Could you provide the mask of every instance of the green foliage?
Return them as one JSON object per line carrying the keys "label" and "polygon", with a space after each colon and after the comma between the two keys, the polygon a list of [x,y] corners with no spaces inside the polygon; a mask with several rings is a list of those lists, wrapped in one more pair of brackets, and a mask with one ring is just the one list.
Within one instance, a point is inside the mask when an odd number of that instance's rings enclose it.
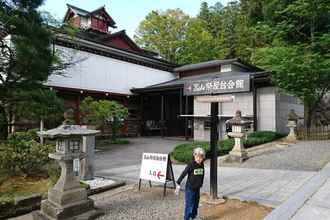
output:
{"label": "green foliage", "polygon": [[46,89],[40,89],[22,93],[17,95],[17,97],[21,97],[21,101],[15,104],[15,111],[17,115],[26,118],[26,119],[45,120],[49,121],[63,117],[64,107],[64,103],[62,99],[57,96],[56,92],[45,88]]}
{"label": "green foliage", "polygon": [[117,140],[113,140],[109,143],[112,144],[121,145],[125,145],[130,143],[130,141],[126,139],[115,139]]}
{"label": "green foliage", "polygon": [[206,153],[209,152],[210,148],[209,143],[207,142],[195,141],[195,142],[177,145],[171,153],[171,157],[172,155],[174,159],[180,162],[188,163],[189,162],[193,159],[193,149],[197,147],[200,147],[204,149]]}
{"label": "green foliage", "polygon": [[87,124],[92,124],[100,126],[110,125],[112,130],[112,139],[115,140],[119,131],[128,115],[128,109],[121,104],[115,101],[102,100],[96,101],[90,97],[85,98],[80,107],[85,119]]}
{"label": "green foliage", "polygon": [[22,173],[29,175],[40,171],[44,170],[44,166],[48,164],[50,160],[47,155],[54,150],[54,146],[50,145],[42,145],[35,141],[36,136],[32,132],[28,133],[23,132],[19,132],[14,134],[10,136],[7,142],[0,145],[0,169],[5,169],[11,172],[11,174]]}
{"label": "green foliage", "polygon": [[[51,74],[66,74],[62,71],[73,64],[59,56],[57,52],[53,51],[52,43],[54,38],[53,34],[46,24],[47,18],[43,16],[38,8],[43,4],[44,0],[17,1],[9,0],[0,2],[0,26],[2,37],[0,37],[0,110],[1,118],[5,118],[8,121],[13,113],[17,116],[22,114],[37,117],[48,118],[53,115],[53,107],[57,107],[56,103],[51,103],[52,99],[48,99],[44,100],[45,97],[41,89]],[[0,129],[4,130],[8,123],[0,124]],[[41,103],[38,97],[44,97]],[[5,138],[8,135],[4,133]]]}
{"label": "green foliage", "polygon": [[47,165],[47,172],[50,180],[52,184],[56,184],[56,182],[57,182],[59,178],[61,173],[61,169],[57,162],[56,162],[52,160],[53,161],[50,161]]}
{"label": "green foliage", "polygon": [[137,43],[144,48],[150,50],[157,52],[162,56],[168,60],[172,62],[178,62],[178,52],[182,46],[182,39],[184,38],[188,21],[189,21],[189,16],[184,13],[179,9],[172,10],[170,9],[165,11],[153,11],[148,14],[145,19],[140,24],[138,28],[134,37]]}
{"label": "green foliage", "polygon": [[207,29],[207,25],[206,21],[196,18],[194,18],[189,21],[185,36],[185,38],[182,42],[182,49],[178,52],[179,56],[178,63],[194,63],[211,60],[216,56],[214,48],[216,47],[216,42],[213,37],[211,33],[209,33]]}
{"label": "green foliage", "polygon": [[[205,150],[206,154],[206,158],[210,158],[210,147],[209,142],[203,141],[196,141],[194,142],[177,145],[171,153],[174,159],[180,162],[187,163],[193,159],[192,155],[193,149],[197,147],[201,147]],[[272,131],[258,131],[251,133],[248,137],[248,139],[244,141],[244,147],[248,148],[266,143],[273,141],[284,136],[280,134]],[[234,139],[228,139],[224,140],[220,140],[218,143],[218,156],[226,155],[231,151],[234,145]]]}

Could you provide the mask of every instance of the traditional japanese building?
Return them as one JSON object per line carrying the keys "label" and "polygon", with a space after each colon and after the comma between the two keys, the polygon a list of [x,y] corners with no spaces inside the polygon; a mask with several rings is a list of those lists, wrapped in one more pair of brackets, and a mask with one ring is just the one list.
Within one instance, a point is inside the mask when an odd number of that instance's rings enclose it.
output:
{"label": "traditional japanese building", "polygon": [[257,67],[245,63],[238,59],[229,59],[227,60],[216,60],[195,64],[182,66],[174,69],[174,71],[178,76],[178,78],[167,82],[131,90],[135,93],[140,94],[143,98],[143,121],[145,121],[143,132],[150,133],[157,129],[161,130],[162,135],[177,136],[183,136],[197,140],[209,140],[210,134],[210,104],[200,100],[204,95],[211,94],[213,98],[217,97],[221,99],[229,96],[234,98],[232,102],[219,103],[219,133],[220,137],[224,137],[227,132],[226,121],[234,116],[235,110],[241,110],[244,117],[252,121],[250,130],[270,130],[285,133],[289,131],[286,127],[288,114],[290,109],[294,109],[298,115],[303,116],[303,106],[296,98],[281,93],[278,88],[272,85],[269,73]]}
{"label": "traditional japanese building", "polygon": [[76,123],[81,124],[81,115],[79,111],[80,102],[87,96],[91,96],[97,99],[101,99],[116,100],[128,107],[129,111],[129,115],[123,133],[127,135],[138,135],[140,132],[140,99],[129,90],[135,87],[143,87],[175,79],[177,75],[172,71],[177,65],[171,63],[159,58],[158,54],[142,49],[126,34],[124,30],[113,32],[116,24],[112,17],[107,13],[104,6],[95,10],[90,12],[71,5],[67,5],[68,8],[63,21],[64,24],[70,23],[79,30],[73,37],[65,31],[65,28],[55,28],[56,37],[53,43],[55,50],[59,51],[66,61],[75,64],[66,70],[64,76],[53,74],[49,79],[46,85],[57,92],[60,97],[64,98],[66,107],[74,109],[75,115]]}
{"label": "traditional japanese building", "polygon": [[[225,122],[233,116],[236,110],[241,110],[244,117],[252,121],[250,130],[271,130],[284,133],[288,131],[286,127],[288,111],[293,108],[299,116],[303,116],[303,105],[295,98],[281,93],[279,89],[272,85],[269,73],[257,67],[244,62],[239,59],[216,60],[195,64],[179,66],[162,59],[155,53],[140,48],[123,30],[114,32],[116,25],[115,21],[107,12],[104,6],[93,11],[87,11],[69,4],[63,22],[70,23],[79,30],[73,38],[64,28],[56,28],[52,30],[57,34],[52,45],[54,49],[61,53],[64,59],[75,64],[67,69],[65,75],[51,75],[46,85],[51,89],[56,91],[60,97],[64,98],[66,107],[74,109],[76,124],[82,124],[82,116],[79,110],[81,101],[87,96],[91,96],[97,99],[115,100],[125,105],[129,111],[129,117],[121,134],[130,136],[145,135],[180,136],[197,140],[208,140],[210,128],[210,104],[200,101],[206,94],[218,97],[233,97],[233,102],[219,103],[219,133],[222,138],[228,129]],[[105,128],[102,132],[106,133],[110,130]]]}

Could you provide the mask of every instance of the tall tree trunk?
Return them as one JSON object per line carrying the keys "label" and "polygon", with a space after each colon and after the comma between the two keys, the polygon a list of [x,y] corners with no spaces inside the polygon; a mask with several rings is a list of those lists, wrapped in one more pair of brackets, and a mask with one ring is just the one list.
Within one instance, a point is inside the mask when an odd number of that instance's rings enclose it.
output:
{"label": "tall tree trunk", "polygon": [[[40,121],[40,131],[42,132],[44,129],[44,122],[42,118]],[[44,139],[41,135],[40,137],[40,143],[43,144],[44,143]]]}
{"label": "tall tree trunk", "polygon": [[8,135],[8,127],[7,114],[3,106],[0,105],[0,139],[7,139]]}
{"label": "tall tree trunk", "polygon": [[313,109],[310,105],[310,104],[305,103],[304,108],[304,115],[305,125],[308,130],[309,130],[312,124]]}

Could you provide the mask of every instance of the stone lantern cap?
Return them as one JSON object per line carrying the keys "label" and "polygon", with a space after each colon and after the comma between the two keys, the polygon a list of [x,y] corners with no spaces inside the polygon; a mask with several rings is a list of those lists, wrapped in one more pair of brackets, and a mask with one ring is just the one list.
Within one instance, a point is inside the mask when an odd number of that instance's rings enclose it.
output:
{"label": "stone lantern cap", "polygon": [[242,118],[242,115],[240,110],[237,110],[234,117],[226,122],[231,125],[247,125],[253,123],[250,121],[246,120]]}
{"label": "stone lantern cap", "polygon": [[46,131],[37,132],[39,136],[49,138],[56,138],[60,137],[64,138],[77,137],[88,136],[92,136],[97,134],[101,132],[99,130],[95,130],[89,129],[82,127],[79,125],[68,125],[64,124],[57,127],[57,128]]}

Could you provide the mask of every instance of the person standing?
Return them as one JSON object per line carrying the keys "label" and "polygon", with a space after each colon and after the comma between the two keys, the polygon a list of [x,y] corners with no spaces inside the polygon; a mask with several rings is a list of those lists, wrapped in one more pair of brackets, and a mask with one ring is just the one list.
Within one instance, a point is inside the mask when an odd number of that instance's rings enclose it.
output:
{"label": "person standing", "polygon": [[195,219],[198,213],[198,209],[200,196],[200,188],[202,187],[204,179],[204,168],[205,152],[202,148],[198,147],[193,150],[193,161],[188,164],[178,179],[176,183],[176,188],[175,192],[178,196],[180,189],[180,185],[183,179],[188,175],[185,188],[185,201],[184,220]]}

